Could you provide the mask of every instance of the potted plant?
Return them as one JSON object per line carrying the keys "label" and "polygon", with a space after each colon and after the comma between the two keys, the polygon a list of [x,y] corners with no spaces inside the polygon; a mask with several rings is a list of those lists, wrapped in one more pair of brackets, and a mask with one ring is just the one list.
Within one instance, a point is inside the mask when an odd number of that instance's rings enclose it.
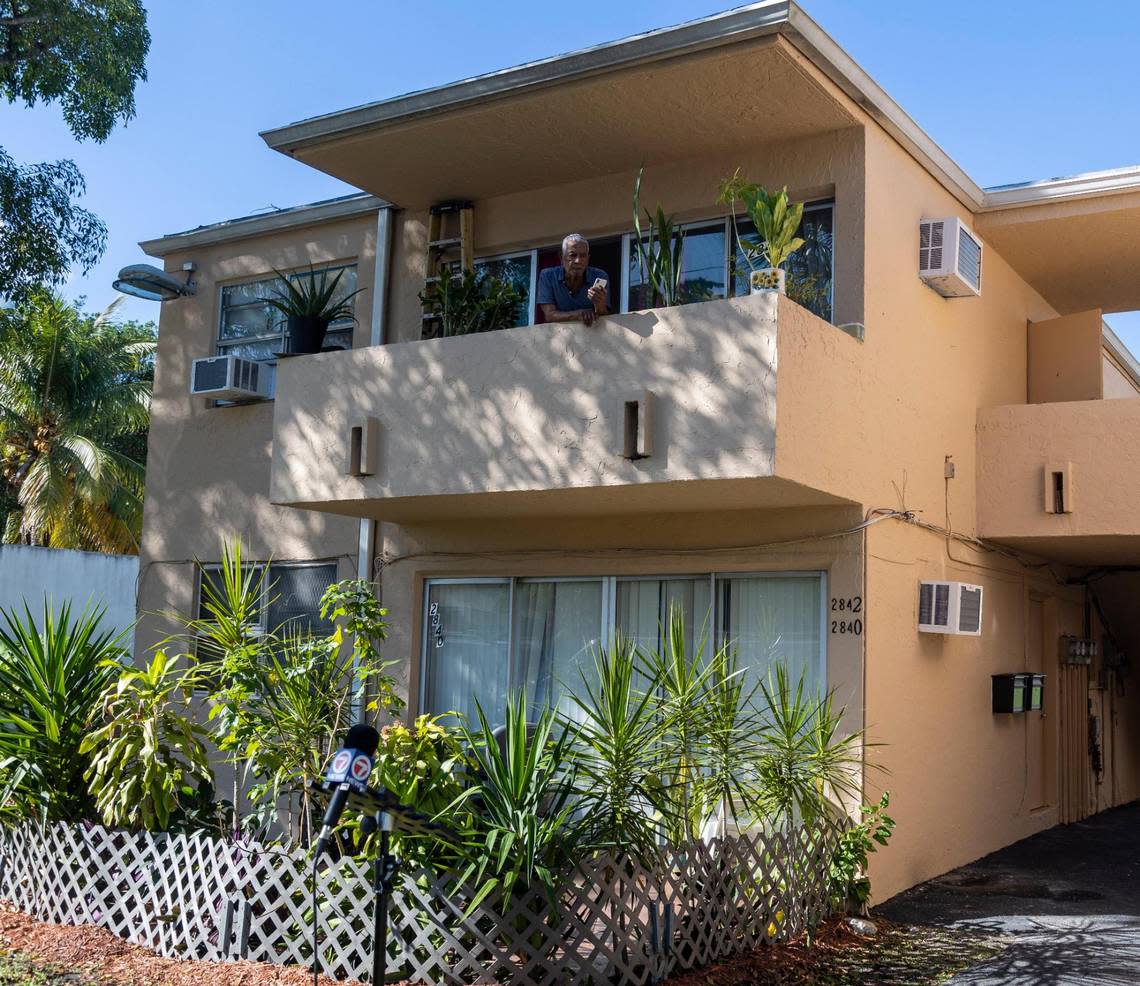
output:
{"label": "potted plant", "polygon": [[297,275],[295,279],[275,269],[278,277],[272,296],[265,299],[265,303],[280,311],[285,317],[287,332],[287,353],[292,355],[320,352],[329,324],[336,320],[349,318],[355,321],[352,299],[365,289],[361,288],[334,300],[345,267],[332,276],[325,270],[318,274],[311,265],[308,274]]}
{"label": "potted plant", "polygon": [[650,293],[649,305],[671,307],[682,303],[683,285],[683,253],[684,233],[677,225],[673,215],[667,216],[659,204],[655,215],[647,209],[645,214],[649,224],[648,234],[642,231],[640,212],[640,190],[645,167],[639,170],[635,184],[633,198],[633,221],[634,229],[633,248]]}
{"label": "potted plant", "polygon": [[[796,234],[801,224],[804,206],[802,202],[790,202],[786,186],[778,192],[771,193],[761,185],[745,181],[738,171],[722,182],[718,202],[729,205],[732,212],[733,226],[736,231],[735,202],[740,199],[754,224],[759,242],[753,242],[737,233],[737,239],[741,246],[750,269],[750,285],[752,293],[775,292],[786,295],[786,272],[784,267],[789,257],[806,242]],[[756,262],[763,259],[767,267],[758,267]]]}
{"label": "potted plant", "polygon": [[439,323],[439,336],[453,336],[515,327],[524,299],[522,292],[512,284],[483,272],[477,272],[469,269],[455,274],[450,268],[442,268],[438,280],[429,284],[419,296],[422,304]]}

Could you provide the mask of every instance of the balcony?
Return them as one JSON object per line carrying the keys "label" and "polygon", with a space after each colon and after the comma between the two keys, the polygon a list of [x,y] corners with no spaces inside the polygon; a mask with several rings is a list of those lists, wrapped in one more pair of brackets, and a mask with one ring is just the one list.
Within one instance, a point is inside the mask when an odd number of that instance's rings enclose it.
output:
{"label": "balcony", "polygon": [[[278,370],[270,498],[278,504],[404,523],[459,517],[594,514],[846,503],[843,472],[819,467],[816,457],[788,453],[788,469],[777,469],[778,450],[794,432],[804,447],[820,448],[841,424],[827,402],[806,399],[821,388],[844,386],[858,370],[860,343],[785,298],[755,296],[612,316],[591,327],[565,323],[309,356],[283,361]],[[780,427],[777,435],[777,390],[782,391]]]}
{"label": "balcony", "polygon": [[1140,485],[1140,399],[1076,401],[1007,406],[979,410],[978,419],[978,525],[982,536],[1047,558],[1082,565],[1134,564],[1140,561],[1140,512],[1136,505],[1136,492]]}

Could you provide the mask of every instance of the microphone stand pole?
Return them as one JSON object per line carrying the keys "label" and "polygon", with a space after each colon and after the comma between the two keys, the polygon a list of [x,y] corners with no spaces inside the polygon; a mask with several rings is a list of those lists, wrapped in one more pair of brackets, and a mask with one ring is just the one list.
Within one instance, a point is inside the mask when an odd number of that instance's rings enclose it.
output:
{"label": "microphone stand pole", "polygon": [[384,986],[387,973],[388,922],[390,901],[398,868],[398,862],[390,850],[390,839],[393,821],[388,812],[376,812],[376,819],[380,836],[379,852],[374,862],[374,929],[371,986]]}

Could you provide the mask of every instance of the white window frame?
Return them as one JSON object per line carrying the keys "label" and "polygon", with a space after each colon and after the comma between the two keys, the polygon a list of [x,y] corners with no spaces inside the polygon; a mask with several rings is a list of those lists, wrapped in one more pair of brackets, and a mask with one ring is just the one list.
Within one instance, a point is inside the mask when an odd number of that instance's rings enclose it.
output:
{"label": "white window frame", "polygon": [[430,588],[436,585],[501,585],[508,589],[507,628],[508,691],[514,686],[510,680],[516,673],[517,644],[514,631],[515,590],[519,584],[561,582],[602,582],[600,641],[612,642],[617,629],[617,584],[624,582],[695,581],[708,580],[710,595],[710,626],[712,630],[712,645],[719,648],[723,641],[719,595],[717,591],[718,581],[726,579],[757,579],[815,578],[819,581],[820,591],[819,619],[820,641],[819,652],[813,669],[822,688],[827,686],[828,635],[827,604],[828,571],[824,570],[794,570],[734,571],[714,571],[706,573],[655,573],[632,575],[596,575],[550,576],[428,577],[423,579],[422,591],[420,660],[417,705],[419,715],[429,712],[426,705],[431,636],[428,630]]}
{"label": "white window frame", "polygon": [[[226,290],[243,286],[277,280],[277,273],[273,273],[227,281],[218,285],[216,303],[214,338],[214,355],[224,355],[237,346],[278,341],[284,346],[287,329],[283,324],[281,332],[231,339],[222,339],[221,334],[226,306],[224,302]],[[335,261],[319,267],[314,265],[312,272],[317,275],[353,268],[359,277],[359,264],[357,258],[344,261]],[[308,267],[284,272],[290,279],[309,274]],[[356,321],[353,321],[349,337],[350,344],[349,348],[353,348]],[[256,360],[269,365],[276,365],[277,359],[272,356],[263,360]],[[330,331],[343,332],[343,328],[335,329],[330,326]],[[355,315],[355,297],[353,303]]]}

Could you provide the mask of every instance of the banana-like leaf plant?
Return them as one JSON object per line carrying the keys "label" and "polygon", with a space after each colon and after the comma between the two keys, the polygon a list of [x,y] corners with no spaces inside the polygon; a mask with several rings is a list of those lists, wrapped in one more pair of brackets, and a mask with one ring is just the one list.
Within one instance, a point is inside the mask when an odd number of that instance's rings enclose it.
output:
{"label": "banana-like leaf plant", "polygon": [[738,169],[733,176],[722,181],[717,201],[729,206],[732,213],[733,224],[736,229],[736,201],[742,202],[756,229],[759,243],[751,242],[737,231],[737,238],[751,269],[756,270],[755,261],[762,256],[770,268],[782,268],[792,254],[804,245],[805,240],[796,235],[802,223],[804,202],[790,202],[786,186],[778,192],[769,192],[764,186],[744,180]]}
{"label": "banana-like leaf plant", "polygon": [[194,686],[199,679],[196,671],[158,649],[145,667],[117,667],[118,678],[103,695],[104,725],[86,735],[78,751],[93,756],[85,776],[105,824],[165,832],[176,810],[196,799],[198,781],[213,781],[204,740],[208,734],[188,710]]}

